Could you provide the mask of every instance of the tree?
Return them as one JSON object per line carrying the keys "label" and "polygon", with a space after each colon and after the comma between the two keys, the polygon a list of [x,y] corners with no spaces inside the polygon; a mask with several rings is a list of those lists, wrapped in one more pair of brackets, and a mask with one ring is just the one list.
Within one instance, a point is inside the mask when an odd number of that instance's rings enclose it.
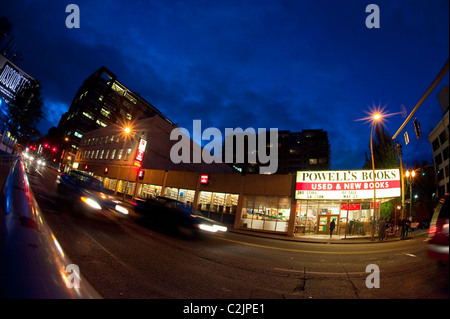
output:
{"label": "tree", "polygon": [[[389,132],[385,129],[383,125],[378,125],[374,127],[375,134],[375,138],[373,142],[373,153],[374,159],[375,169],[386,169],[395,168],[399,167],[397,160],[397,154],[395,146]],[[365,169],[372,169],[372,158],[367,156],[366,152],[366,161],[363,167]]]}
{"label": "tree", "polygon": [[[397,155],[396,148],[390,135],[383,125],[378,125],[374,127],[375,135],[375,141],[373,141],[373,153],[375,169],[387,169],[400,167],[397,160]],[[393,199],[387,202],[381,203],[380,210],[380,216],[383,218],[389,218],[391,214],[395,209],[395,203],[396,199]],[[363,168],[366,169],[372,169],[372,158],[367,156],[366,152],[366,161]]]}
{"label": "tree", "polygon": [[28,143],[30,142],[32,138],[41,136],[36,126],[43,117],[42,105],[43,103],[40,91],[41,89],[38,81],[32,80],[30,85],[18,92],[14,100],[10,103],[9,103],[7,112],[8,116],[7,126],[12,135],[17,138],[17,142],[21,144]]}

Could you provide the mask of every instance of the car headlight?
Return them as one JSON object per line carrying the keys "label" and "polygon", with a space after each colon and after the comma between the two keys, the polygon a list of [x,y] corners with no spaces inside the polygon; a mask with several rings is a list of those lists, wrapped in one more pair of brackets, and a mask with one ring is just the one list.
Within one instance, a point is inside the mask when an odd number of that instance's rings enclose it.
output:
{"label": "car headlight", "polygon": [[95,209],[101,209],[101,206],[94,200],[90,198],[85,197],[81,197],[81,200],[86,204]]}
{"label": "car headlight", "polygon": [[211,232],[216,232],[218,231],[225,232],[227,231],[227,227],[214,224],[214,225],[203,224],[199,224],[198,228],[199,227],[202,231],[203,230]]}
{"label": "car headlight", "polygon": [[128,213],[128,209],[125,208],[125,207],[118,205],[117,206],[116,204],[115,209],[118,211],[123,214],[127,215]]}

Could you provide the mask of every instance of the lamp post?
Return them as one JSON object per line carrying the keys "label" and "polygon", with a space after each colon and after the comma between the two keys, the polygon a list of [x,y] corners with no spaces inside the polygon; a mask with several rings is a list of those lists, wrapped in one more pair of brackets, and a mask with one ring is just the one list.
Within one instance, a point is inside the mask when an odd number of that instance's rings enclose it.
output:
{"label": "lamp post", "polygon": [[[134,140],[134,135],[132,132],[131,128],[128,126],[124,128],[125,139],[124,144],[124,149],[125,151],[126,140],[129,135],[130,137],[130,141],[133,140]],[[130,174],[133,168],[133,165],[130,165],[130,167],[128,171],[128,174],[126,182],[126,186],[123,193],[123,200],[125,200],[125,198],[128,192]],[[125,155],[126,157],[126,154]]]}
{"label": "lamp post", "polygon": [[[135,147],[134,148],[134,153],[131,158],[131,162],[129,172],[128,170],[127,184],[123,199],[125,199],[126,194],[128,191],[130,175],[134,168],[136,167],[137,171],[135,175],[135,183],[134,190],[131,195],[133,201],[136,196],[136,193],[138,184],[139,172],[143,158],[146,145],[146,141],[143,134],[138,134],[139,139],[138,139]],[[131,140],[134,140],[137,134],[133,133],[131,127],[125,127],[124,132],[126,136],[131,135]]]}
{"label": "lamp post", "polygon": [[413,180],[415,176],[416,175],[415,170],[410,170],[412,171],[407,170],[405,174],[406,177],[408,181],[410,188],[410,208],[409,212],[410,218],[412,215],[412,186]]}
{"label": "lamp post", "polygon": [[374,127],[376,123],[382,119],[380,112],[373,115],[373,116],[371,128],[371,136],[370,140],[371,154],[372,165],[373,177],[373,185],[374,195],[373,200],[374,218],[376,214],[376,188],[375,179],[376,181],[375,170],[374,156],[373,149],[373,135]]}
{"label": "lamp post", "polygon": [[374,235],[376,227],[376,218],[375,220],[376,212],[376,184],[375,165],[374,161],[373,144],[373,135],[374,127],[376,123],[382,119],[381,114],[377,112],[373,115],[371,123],[371,135],[370,140],[371,158],[372,162],[373,184],[373,214],[372,225],[371,240],[374,240]]}

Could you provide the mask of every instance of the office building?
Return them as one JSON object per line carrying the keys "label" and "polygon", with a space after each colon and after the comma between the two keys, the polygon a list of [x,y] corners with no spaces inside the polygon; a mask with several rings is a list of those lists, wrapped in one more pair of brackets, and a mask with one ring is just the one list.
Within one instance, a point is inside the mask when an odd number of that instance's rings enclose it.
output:
{"label": "office building", "polygon": [[156,114],[168,121],[171,122],[162,115],[160,111],[137,94],[118,81],[116,75],[104,67],[102,67],[87,78],[78,90],[72,102],[68,111],[62,116],[58,126],[58,131],[65,137],[63,156],[65,162],[69,157],[73,160],[81,140],[85,133],[93,130],[113,124],[120,125],[124,127],[140,119],[151,117]]}

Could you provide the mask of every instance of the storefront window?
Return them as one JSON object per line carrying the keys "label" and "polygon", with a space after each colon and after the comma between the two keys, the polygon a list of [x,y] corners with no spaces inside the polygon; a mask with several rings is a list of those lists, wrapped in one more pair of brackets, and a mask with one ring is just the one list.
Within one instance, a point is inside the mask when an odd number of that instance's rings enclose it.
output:
{"label": "storefront window", "polygon": [[181,189],[180,189],[178,193],[178,200],[188,205],[192,205],[194,200],[195,194],[195,190]]}
{"label": "storefront window", "polygon": [[116,187],[117,183],[117,179],[111,179],[107,177],[106,176],[103,182],[105,188],[109,190],[113,190],[114,191]]}
{"label": "storefront window", "polygon": [[235,194],[221,193],[217,193],[202,191],[200,194],[198,201],[198,209],[208,214],[212,213],[229,214],[235,215],[238,203],[239,195]]}
{"label": "storefront window", "polygon": [[212,193],[210,192],[201,191],[198,201],[198,208],[199,210],[209,212],[211,203]]}
{"label": "storefront window", "polygon": [[153,185],[147,184],[140,184],[139,187],[137,196],[141,198],[149,198],[159,196],[161,195],[162,186]]}
{"label": "storefront window", "polygon": [[268,196],[245,196],[243,201],[242,216],[241,221],[244,228],[258,229],[262,230],[287,232],[288,224],[290,213],[290,198],[286,197]]}
{"label": "storefront window", "polygon": [[373,214],[372,202],[335,201],[299,200],[297,200],[296,209],[296,219],[294,227],[294,235],[311,234],[329,234],[329,224],[334,218],[336,225],[335,232],[341,236],[348,235],[363,235],[370,231],[370,219]]}
{"label": "storefront window", "polygon": [[166,187],[164,197],[167,197],[173,199],[178,200],[178,188],[170,187]]}
{"label": "storefront window", "polygon": [[195,195],[195,190],[183,189],[176,188],[172,187],[166,187],[164,196],[169,198],[174,199],[189,205],[192,205]]}

